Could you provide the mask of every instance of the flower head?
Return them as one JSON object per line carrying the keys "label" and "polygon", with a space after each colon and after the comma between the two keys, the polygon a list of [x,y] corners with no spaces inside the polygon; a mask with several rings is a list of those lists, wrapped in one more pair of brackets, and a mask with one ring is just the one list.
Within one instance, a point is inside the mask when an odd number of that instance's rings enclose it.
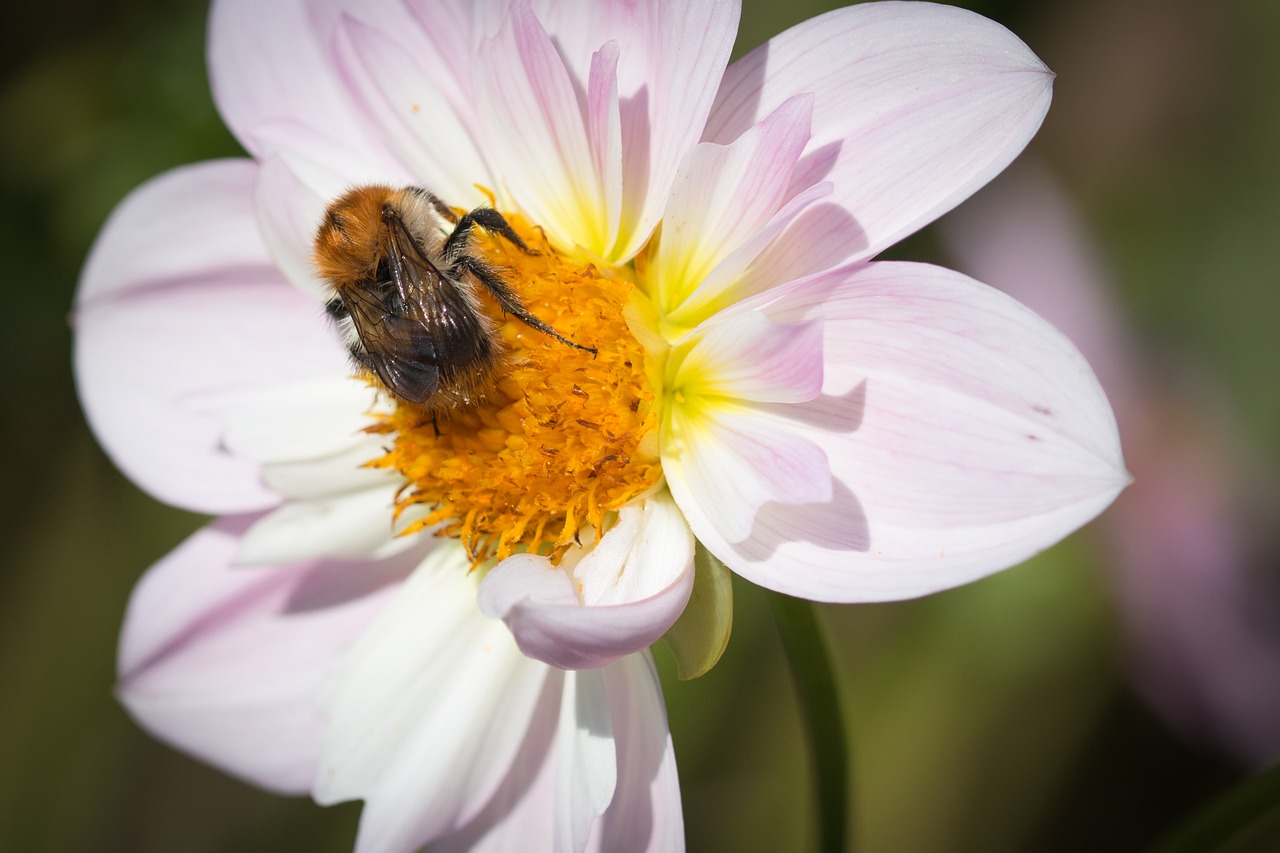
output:
{"label": "flower head", "polygon": [[[1016,37],[981,16],[929,3],[865,3],[804,23],[729,66],[738,4],[513,2],[277,3],[221,0],[211,13],[210,66],[217,103],[251,158],[186,167],[140,188],[109,221],[86,268],[78,302],[77,370],[87,413],[105,446],[138,484],[176,505],[224,516],[151,570],[133,599],[121,649],[122,698],[144,725],[186,749],[271,788],[366,802],[358,847],[405,850],[442,837],[460,846],[536,836],[565,849],[679,846],[679,795],[658,686],[646,648],[672,626],[691,595],[696,540],[728,568],[777,591],[835,602],[910,597],[964,582],[1021,560],[1096,515],[1127,482],[1109,408],[1087,365],[1060,334],[1007,297],[947,269],[869,259],[961,201],[1016,156],[1048,109],[1051,74]],[[334,198],[368,185],[430,188],[445,219],[494,204],[473,236],[419,233],[404,251],[437,257],[443,281],[466,296],[498,353],[491,377],[441,410],[398,396],[368,357],[353,368],[340,335],[322,318],[336,286],[316,268],[316,232]],[[404,286],[381,289],[369,322],[406,323]]]}

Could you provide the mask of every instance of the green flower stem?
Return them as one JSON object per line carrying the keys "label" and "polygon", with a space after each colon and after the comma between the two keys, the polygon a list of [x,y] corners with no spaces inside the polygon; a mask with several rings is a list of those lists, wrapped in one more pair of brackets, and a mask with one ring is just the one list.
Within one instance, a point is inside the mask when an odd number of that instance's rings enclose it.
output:
{"label": "green flower stem", "polygon": [[818,619],[815,605],[806,600],[776,594],[769,597],[797,689],[810,743],[819,816],[820,850],[824,853],[841,853],[846,850],[850,804],[848,765],[849,751],[844,729],[834,667],[826,639]]}
{"label": "green flower stem", "polygon": [[1152,849],[1152,853],[1201,853],[1222,849],[1237,836],[1251,828],[1257,821],[1280,810],[1280,764],[1240,783],[1184,819]]}

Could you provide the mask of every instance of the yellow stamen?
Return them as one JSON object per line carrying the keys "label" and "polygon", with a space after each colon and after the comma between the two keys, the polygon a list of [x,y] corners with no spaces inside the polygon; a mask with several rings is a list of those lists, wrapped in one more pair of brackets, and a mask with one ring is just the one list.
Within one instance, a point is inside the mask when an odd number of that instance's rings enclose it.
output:
{"label": "yellow stamen", "polygon": [[506,354],[482,402],[468,409],[438,413],[435,421],[421,409],[400,403],[369,429],[395,438],[387,454],[369,463],[372,467],[398,470],[409,482],[397,499],[396,515],[413,505],[427,505],[431,512],[406,528],[405,534],[435,526],[439,535],[459,538],[477,563],[494,556],[500,560],[519,550],[547,554],[557,562],[577,538],[581,525],[592,527],[598,540],[606,527],[606,516],[662,481],[655,432],[658,422],[655,395],[646,374],[645,351],[629,329],[623,314],[634,288],[629,282],[603,278],[594,266],[575,263],[556,254],[539,230],[510,215],[512,226],[536,254],[526,254],[498,237],[482,236],[476,242],[486,261],[503,271],[530,311],[571,341],[598,349],[596,355],[566,345],[489,306]]}

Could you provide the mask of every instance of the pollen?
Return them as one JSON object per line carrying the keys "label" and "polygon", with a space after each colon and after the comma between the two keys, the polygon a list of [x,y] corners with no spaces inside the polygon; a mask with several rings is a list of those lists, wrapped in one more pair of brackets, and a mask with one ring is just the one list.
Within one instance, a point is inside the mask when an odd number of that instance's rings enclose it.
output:
{"label": "pollen", "polygon": [[645,367],[645,353],[623,317],[634,285],[603,276],[596,267],[559,256],[538,230],[513,214],[507,218],[532,252],[524,252],[500,238],[486,235],[477,238],[475,248],[517,291],[529,311],[571,341],[596,350],[596,354],[572,347],[487,304],[504,355],[492,381],[474,405],[433,414],[401,401],[368,429],[391,439],[384,455],[368,463],[372,467],[398,470],[407,480],[396,501],[396,518],[412,507],[423,507],[427,513],[405,528],[402,536],[432,528],[436,535],[460,539],[476,566],[490,558],[503,559],[519,551],[542,554],[557,562],[586,528],[599,540],[615,510],[658,485],[662,476],[655,438],[659,415]]}

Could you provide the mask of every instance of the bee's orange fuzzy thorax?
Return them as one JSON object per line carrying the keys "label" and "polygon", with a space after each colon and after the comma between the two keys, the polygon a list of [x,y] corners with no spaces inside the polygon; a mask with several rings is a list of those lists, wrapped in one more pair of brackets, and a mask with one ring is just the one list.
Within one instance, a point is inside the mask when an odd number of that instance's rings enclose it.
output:
{"label": "bee's orange fuzzy thorax", "polygon": [[397,515],[410,506],[425,505],[430,513],[407,528],[406,533],[438,526],[437,534],[459,537],[477,563],[491,557],[502,559],[518,550],[548,554],[557,562],[585,526],[602,534],[608,514],[661,482],[661,466],[657,457],[655,396],[645,375],[645,353],[622,318],[632,285],[603,278],[593,266],[572,263],[557,256],[540,233],[513,215],[510,223],[536,254],[527,254],[497,238],[482,237],[476,242],[486,261],[508,271],[528,309],[569,339],[598,349],[597,355],[565,345],[509,316],[496,329],[506,354],[483,401],[467,409],[439,414],[434,421],[419,408],[401,404],[371,429],[395,438],[389,451],[369,465],[401,472],[409,480],[397,502]]}

